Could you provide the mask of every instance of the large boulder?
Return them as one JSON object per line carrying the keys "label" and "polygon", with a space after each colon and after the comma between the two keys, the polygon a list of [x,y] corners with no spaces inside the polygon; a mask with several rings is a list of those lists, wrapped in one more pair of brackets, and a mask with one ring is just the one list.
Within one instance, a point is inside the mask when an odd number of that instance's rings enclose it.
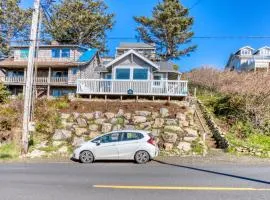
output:
{"label": "large boulder", "polygon": [[175,143],[176,142],[178,137],[176,133],[170,133],[166,132],[162,134],[162,139],[163,139],[165,143]]}
{"label": "large boulder", "polygon": [[159,113],[157,112],[152,112],[152,118],[155,119],[159,117]]}
{"label": "large boulder", "polygon": [[101,125],[106,122],[106,119],[104,118],[98,118],[100,119],[96,119],[95,122],[97,124]]}
{"label": "large boulder", "polygon": [[164,118],[169,116],[169,112],[167,108],[161,108],[160,111],[161,118],[162,116]]}
{"label": "large boulder", "polygon": [[146,117],[151,115],[151,112],[147,111],[135,111],[135,114],[138,116],[145,116]]}
{"label": "large boulder", "polygon": [[53,147],[57,147],[62,145],[66,142],[60,141],[53,141],[52,144]]}
{"label": "large boulder", "polygon": [[189,127],[189,122],[185,121],[179,121],[180,126],[183,127]]}
{"label": "large boulder", "polygon": [[76,119],[79,117],[80,117],[80,113],[75,112],[73,113],[72,114],[73,118]]}
{"label": "large boulder", "polygon": [[161,134],[161,130],[159,129],[152,129],[152,131],[151,132],[153,136],[157,137]]}
{"label": "large boulder", "polygon": [[142,123],[143,123],[147,121],[147,118],[144,116],[135,116],[133,117],[133,121],[135,124]]}
{"label": "large boulder", "polygon": [[91,131],[89,134],[89,137],[92,139],[98,137],[100,134],[100,132]]}
{"label": "large boulder", "polygon": [[171,125],[173,126],[166,126],[164,127],[164,131],[169,132],[175,133],[179,133],[183,132],[182,128],[179,126]]}
{"label": "large boulder", "polygon": [[183,141],[190,142],[192,142],[196,140],[198,138],[194,137],[185,137],[184,136]]}
{"label": "large boulder", "polygon": [[186,128],[184,129],[186,136],[191,137],[198,137],[198,133],[197,130],[195,130],[190,128]]}
{"label": "large boulder", "polygon": [[72,146],[78,146],[84,143],[85,141],[83,137],[74,137],[73,139]]}
{"label": "large boulder", "polygon": [[87,127],[87,121],[83,118],[80,117],[76,119],[77,123],[79,127],[83,128]]}
{"label": "large boulder", "polygon": [[159,128],[163,127],[164,123],[164,119],[162,118],[156,118],[154,122],[153,128],[154,127],[155,128]]}
{"label": "large boulder", "polygon": [[163,147],[165,151],[169,151],[173,149],[173,144],[171,143],[165,143],[164,142]]}
{"label": "large boulder", "polygon": [[88,120],[93,120],[95,118],[94,113],[83,113],[82,116]]}
{"label": "large boulder", "polygon": [[132,114],[130,113],[126,113],[125,112],[124,117],[126,120],[130,120],[132,116]]}
{"label": "large boulder", "polygon": [[127,130],[135,130],[135,126],[133,125],[124,125],[124,129]]}
{"label": "large boulder", "polygon": [[191,143],[187,142],[180,142],[177,147],[178,149],[185,152],[189,152],[191,149]]}
{"label": "large boulder", "polygon": [[95,124],[90,124],[89,126],[89,130],[92,131],[98,131],[99,129],[99,125]]}
{"label": "large boulder", "polygon": [[112,127],[112,124],[108,123],[103,123],[102,126],[102,133],[106,133],[111,131]]}
{"label": "large boulder", "polygon": [[61,113],[61,118],[65,120],[69,119],[71,115],[67,113]]}
{"label": "large boulder", "polygon": [[176,115],[176,118],[180,120],[178,121],[186,121],[186,115],[182,113],[178,112]]}
{"label": "large boulder", "polygon": [[119,124],[115,124],[112,129],[113,131],[117,131],[122,129],[122,126]]}
{"label": "large boulder", "polygon": [[62,129],[56,129],[54,134],[52,138],[52,139],[57,141],[61,140],[65,140],[71,138],[72,136],[72,132],[68,130]]}
{"label": "large boulder", "polygon": [[178,123],[177,119],[166,119],[166,120],[165,124],[168,125],[178,125]]}
{"label": "large boulder", "polygon": [[123,109],[119,109],[118,114],[117,112],[116,117],[123,117],[125,113]]}
{"label": "large boulder", "polygon": [[103,113],[100,111],[96,111],[92,114],[94,114],[94,118],[97,119],[99,119],[103,117]]}
{"label": "large boulder", "polygon": [[88,130],[85,128],[81,128],[77,127],[76,129],[75,127],[75,133],[77,136],[81,136],[88,133]]}
{"label": "large boulder", "polygon": [[111,119],[115,117],[115,114],[111,112],[108,112],[104,113],[104,114],[107,119]]}

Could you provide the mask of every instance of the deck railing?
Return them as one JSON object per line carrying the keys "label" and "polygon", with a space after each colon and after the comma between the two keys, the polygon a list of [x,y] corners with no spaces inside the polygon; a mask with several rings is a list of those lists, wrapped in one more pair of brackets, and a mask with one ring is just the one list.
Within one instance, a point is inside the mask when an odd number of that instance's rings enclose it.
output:
{"label": "deck railing", "polygon": [[170,80],[166,81],[147,80],[110,80],[88,79],[78,79],[77,82],[77,94],[101,94],[122,95],[126,95],[130,94],[137,95],[145,95],[168,96],[187,96],[188,90],[187,86],[189,82],[185,81],[172,81]]}
{"label": "deck railing", "polygon": [[[46,84],[50,83],[55,84],[75,84],[75,82],[73,81],[69,81],[68,77],[50,77],[52,78],[44,77],[36,77],[35,79],[35,83],[38,84]],[[4,83],[9,84],[24,84],[25,82],[25,78],[23,76],[19,76],[17,77],[5,77],[4,79]]]}

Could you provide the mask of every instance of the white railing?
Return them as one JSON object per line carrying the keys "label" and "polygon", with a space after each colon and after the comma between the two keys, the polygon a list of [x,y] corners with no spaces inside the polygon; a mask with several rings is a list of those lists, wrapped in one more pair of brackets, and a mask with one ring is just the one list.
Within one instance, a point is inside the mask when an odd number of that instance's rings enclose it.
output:
{"label": "white railing", "polygon": [[187,86],[189,82],[185,81],[161,81],[151,80],[147,81],[143,80],[110,80],[88,79],[78,79],[77,82],[77,94],[105,94],[126,95],[130,92],[135,95],[147,95],[170,96],[187,96],[188,90]]}
{"label": "white railing", "polygon": [[[25,80],[23,76],[19,77],[5,77],[4,82],[7,83],[13,84],[18,83],[23,83],[21,84],[25,83]],[[68,84],[69,82],[68,77],[51,77],[50,80],[51,83],[63,83]],[[35,79],[35,83],[41,84],[45,84],[49,83],[49,78],[47,77],[36,77]]]}

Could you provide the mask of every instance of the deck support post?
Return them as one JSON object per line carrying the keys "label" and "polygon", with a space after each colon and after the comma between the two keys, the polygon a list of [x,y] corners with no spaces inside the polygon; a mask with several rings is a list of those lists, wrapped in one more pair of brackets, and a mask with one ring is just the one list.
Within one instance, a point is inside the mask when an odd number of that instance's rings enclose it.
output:
{"label": "deck support post", "polygon": [[152,96],[152,101],[156,100],[155,99],[155,96]]}
{"label": "deck support post", "polygon": [[90,93],[89,98],[91,101],[92,99],[92,95]]}
{"label": "deck support post", "polygon": [[170,95],[169,97],[168,95],[168,101],[172,100],[171,99]]}
{"label": "deck support post", "polygon": [[136,97],[136,102],[138,102],[139,98],[137,94]]}
{"label": "deck support post", "polygon": [[107,100],[107,95],[105,95],[105,103]]}
{"label": "deck support post", "polygon": [[123,100],[123,96],[121,94],[120,99],[121,102]]}

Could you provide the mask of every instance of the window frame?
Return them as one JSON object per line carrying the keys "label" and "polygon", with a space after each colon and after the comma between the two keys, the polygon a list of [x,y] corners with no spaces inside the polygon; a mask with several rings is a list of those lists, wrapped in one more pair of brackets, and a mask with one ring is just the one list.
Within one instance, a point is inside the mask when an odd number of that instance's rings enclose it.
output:
{"label": "window frame", "polygon": [[[136,132],[123,132],[121,136],[121,141],[120,139],[121,142],[134,141],[140,140],[144,138],[144,135],[142,133]],[[137,138],[131,139],[124,139],[125,135],[126,134],[132,134],[141,135]]]}
{"label": "window frame", "polygon": [[[101,144],[105,144],[117,142],[121,141],[122,135],[122,133],[118,132],[113,132],[115,133],[111,133],[101,136],[100,137],[100,142]],[[102,138],[110,135],[114,135],[112,134],[118,134],[118,139],[114,141],[103,142],[102,139]]]}
{"label": "window frame", "polygon": [[[130,80],[131,78],[131,69],[129,68],[116,68],[115,71],[115,79],[118,80]],[[118,78],[118,70],[129,70],[129,77],[127,78]]]}
{"label": "window frame", "polygon": [[61,58],[61,49],[55,48],[54,47],[51,51],[52,55],[52,58]]}
{"label": "window frame", "polygon": [[[69,48],[64,48],[62,49],[61,50],[61,58],[70,58],[71,54],[71,49]],[[68,52],[65,52],[66,51]]]}
{"label": "window frame", "polygon": [[20,49],[20,58],[27,59],[29,55],[29,49]]}
{"label": "window frame", "polygon": [[[132,76],[133,80],[149,80],[149,69],[147,68],[133,68],[133,78]],[[138,70],[142,70],[146,71],[146,77],[144,78],[135,78],[135,71]],[[141,74],[140,72],[139,74]]]}

